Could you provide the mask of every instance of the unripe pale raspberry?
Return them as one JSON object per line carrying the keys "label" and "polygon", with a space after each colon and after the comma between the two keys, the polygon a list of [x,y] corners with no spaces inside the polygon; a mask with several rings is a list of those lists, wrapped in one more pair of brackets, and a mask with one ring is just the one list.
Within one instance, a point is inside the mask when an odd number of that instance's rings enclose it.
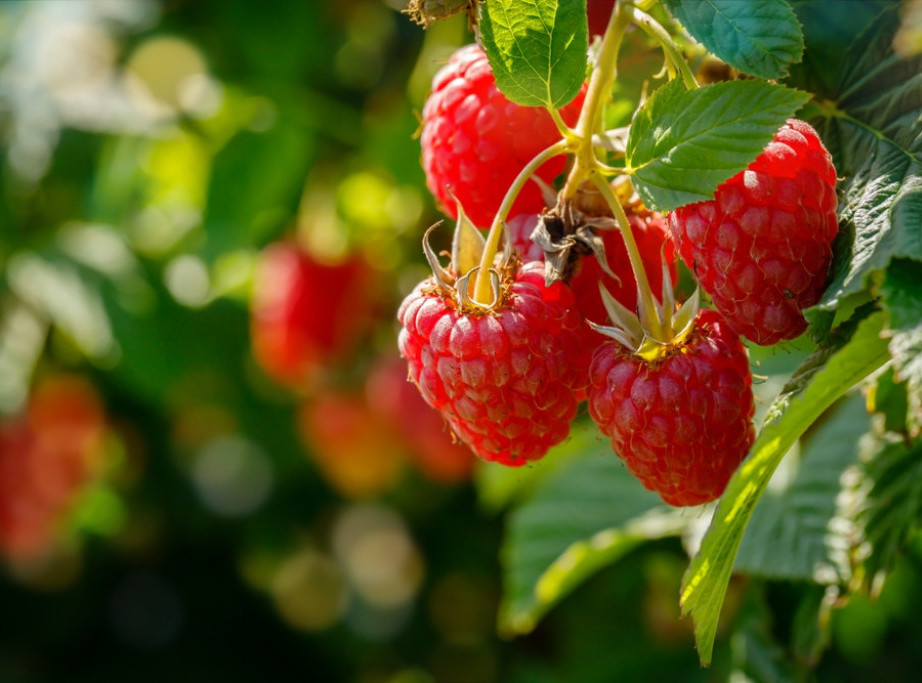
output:
{"label": "unripe pale raspberry", "polygon": [[836,173],[829,154],[813,128],[803,121],[789,119],[757,159],[747,168],[718,187],[714,200],[681,207],[668,217],[672,235],[684,260],[694,270],[703,289],[708,292],[714,304],[738,333],[757,343],[767,345],[798,336],[808,327],[802,311],[817,302],[824,291],[832,255],[831,245],[838,231],[836,185]]}
{"label": "unripe pale raspberry", "polygon": [[590,369],[589,414],[604,434],[611,438],[613,450],[645,487],[660,494],[664,501],[675,506],[697,505],[716,499],[723,491],[730,477],[746,455],[754,439],[752,421],[754,405],[747,354],[739,338],[715,310],[701,310],[691,336],[658,361],[647,363],[617,342],[606,343],[595,351]]}
{"label": "unripe pale raspberry", "polygon": [[482,459],[517,466],[542,458],[550,447],[565,439],[576,410],[576,392],[584,389],[588,379],[588,355],[579,332],[582,322],[566,284],[560,283],[545,287],[542,263],[533,262],[522,265],[503,286],[502,301],[489,312],[460,311],[453,298],[440,290],[433,279],[424,281],[403,301],[397,316],[403,327],[398,338],[401,354],[409,363],[410,375],[429,404],[440,411],[458,436]]}
{"label": "unripe pale raspberry", "polygon": [[[446,65],[433,77],[432,90],[423,108],[421,140],[422,162],[428,186],[446,214],[457,219],[456,200],[460,202],[468,218],[478,227],[489,228],[506,192],[518,174],[532,158],[559,139],[560,134],[548,113],[542,108],[520,106],[508,100],[498,89],[486,55],[478,45],[471,44],[457,50]],[[528,182],[520,193],[513,207],[514,213],[538,213],[546,206],[537,183]],[[557,157],[543,165],[536,175],[549,185],[564,170],[565,158]],[[572,126],[578,117],[583,99],[583,91],[560,112],[564,121]]]}

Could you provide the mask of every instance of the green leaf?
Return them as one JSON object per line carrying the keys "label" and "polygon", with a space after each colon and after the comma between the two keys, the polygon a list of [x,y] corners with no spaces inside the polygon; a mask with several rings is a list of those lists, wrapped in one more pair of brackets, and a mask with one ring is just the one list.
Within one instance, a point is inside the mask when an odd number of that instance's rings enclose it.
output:
{"label": "green leaf", "polygon": [[907,404],[906,422],[911,432],[918,433],[922,426],[922,283],[918,274],[922,271],[922,264],[904,259],[893,260],[886,272],[881,288],[890,316],[890,351],[893,357],[896,377],[906,384]]}
{"label": "green leaf", "polygon": [[830,522],[836,515],[836,500],[842,489],[840,478],[844,470],[858,460],[858,441],[871,427],[863,395],[855,392],[820,423],[818,427],[806,435],[796,458],[793,452],[783,459],[754,512],[742,540],[735,564],[736,571],[774,579],[801,580],[827,584],[840,582],[847,577],[831,544],[841,539],[830,533]]}
{"label": "green leaf", "polygon": [[571,459],[538,487],[532,497],[510,515],[502,552],[504,571],[504,596],[499,618],[501,630],[511,633],[526,633],[533,629],[542,615],[591,574],[618,559],[645,540],[679,534],[688,521],[688,515],[664,505],[657,495],[644,489],[611,451],[607,444],[597,441],[594,447]]}
{"label": "green leaf", "polygon": [[806,93],[759,81],[737,81],[714,84],[687,92],[677,79],[656,90],[635,117],[628,138],[626,161],[639,195],[648,206],[661,211],[670,210],[690,203],[712,199],[717,186],[743,169],[757,157],[783,124],[809,98]]}
{"label": "green leaf", "polygon": [[668,9],[698,41],[717,57],[743,72],[767,79],[780,78],[787,73],[788,65],[802,58],[804,46],[801,28],[791,7],[785,0],[751,0],[747,2],[736,0],[700,0],[692,3],[679,0],[665,0]]}
{"label": "green leaf", "polygon": [[233,249],[261,246],[291,221],[312,152],[313,139],[303,127],[291,121],[281,120],[266,132],[243,131],[231,139],[214,158],[203,225],[207,234],[203,255],[210,261]]}
{"label": "green leaf", "polygon": [[772,614],[766,602],[763,586],[747,592],[746,601],[740,611],[730,643],[733,667],[729,680],[738,681],[793,681],[795,677],[791,663],[784,650],[775,639],[772,632]]}
{"label": "green leaf", "polygon": [[710,663],[719,613],[742,537],[754,509],[778,464],[794,443],[822,413],[850,388],[888,360],[886,341],[881,336],[885,316],[877,314],[861,322],[850,338],[834,346],[823,348],[811,355],[774,403],[750,454],[731,479],[701,545],[686,574],[681,597],[683,613],[693,615],[700,660],[705,666]]}
{"label": "green leaf", "polygon": [[901,435],[887,434],[871,443],[862,455],[863,463],[853,471],[856,476],[851,477],[850,496],[843,496],[841,514],[844,518],[855,521],[850,535],[852,542],[848,554],[850,558],[859,558],[861,569],[854,574],[862,580],[866,589],[879,590],[884,576],[890,570],[898,552],[903,549],[912,532],[916,530],[922,520],[922,442],[908,445]]}
{"label": "green leaf", "polygon": [[585,0],[491,0],[482,5],[480,27],[483,44],[494,74],[498,88],[512,101],[525,106],[544,106],[556,109],[565,105],[575,97],[583,83],[586,74],[588,37]]}
{"label": "green leaf", "polygon": [[818,97],[833,98],[836,91],[837,78],[849,48],[857,43],[859,35],[879,16],[884,9],[893,5],[892,0],[792,0],[792,6],[803,29],[805,48],[802,62],[791,66],[791,74],[787,81],[789,85],[809,91]]}
{"label": "green leaf", "polygon": [[816,116],[810,117],[833,156],[838,175],[846,179],[840,184],[840,237],[837,243],[833,276],[817,310],[833,310],[850,297],[860,294],[869,284],[871,275],[886,268],[892,258],[902,257],[922,261],[922,147],[922,55],[901,59],[892,51],[892,38],[900,23],[896,5],[882,14],[852,46],[843,64],[833,102],[821,102]]}

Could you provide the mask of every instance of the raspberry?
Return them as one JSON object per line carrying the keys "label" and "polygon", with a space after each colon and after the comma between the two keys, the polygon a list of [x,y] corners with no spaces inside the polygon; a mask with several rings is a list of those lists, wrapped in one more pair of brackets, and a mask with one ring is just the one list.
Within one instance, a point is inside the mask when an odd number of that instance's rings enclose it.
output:
{"label": "raspberry", "polygon": [[[617,276],[617,280],[604,272],[593,254],[584,255],[568,282],[573,293],[577,308],[585,319],[597,323],[603,323],[608,319],[599,291],[600,280],[618,302],[633,312],[637,306],[637,285],[620,231],[616,228],[596,231],[602,236],[609,269]],[[662,258],[670,265],[672,281],[676,282],[677,274],[673,244],[668,240],[665,217],[656,212],[627,210],[628,220],[643,261],[644,267],[652,291],[657,294],[662,291],[663,279]],[[537,224],[538,216],[527,214],[517,216],[508,222],[508,226],[513,245],[524,260],[545,260],[540,246],[528,239]],[[599,343],[605,341],[603,337],[592,333],[593,338]]]}
{"label": "raspberry", "polygon": [[254,354],[261,367],[276,380],[284,384],[295,386],[312,379],[320,369],[338,359],[354,347],[370,324],[375,303],[368,293],[372,288],[372,269],[362,257],[354,255],[339,263],[323,263],[293,243],[278,242],[270,245],[262,252],[254,280],[254,292],[251,310],[251,332]]}
{"label": "raspberry", "polygon": [[33,391],[24,414],[0,422],[0,553],[12,560],[35,559],[54,546],[58,527],[74,502],[100,469],[106,428],[105,411],[93,386],[79,377],[61,375],[45,379]]}
{"label": "raspberry", "polygon": [[[472,44],[458,49],[434,78],[431,93],[424,106],[421,132],[422,162],[428,186],[446,214],[457,218],[456,198],[473,224],[483,228],[490,226],[507,190],[523,167],[537,154],[561,137],[548,112],[541,108],[525,107],[511,102],[498,90],[486,55],[478,45]],[[537,183],[527,183],[513,205],[513,213],[538,213],[546,205]],[[549,185],[564,169],[565,158],[557,157],[542,166],[536,175]],[[566,123],[573,125],[578,117],[583,99],[583,91],[559,113]]]}
{"label": "raspberry", "polygon": [[431,279],[423,282],[403,300],[397,316],[403,327],[398,338],[401,354],[409,363],[410,375],[428,404],[441,411],[456,435],[482,459],[517,466],[542,458],[550,447],[566,438],[577,405],[575,395],[588,381],[588,354],[582,344],[579,329],[582,323],[569,288],[561,282],[545,287],[542,263],[529,262],[516,269],[513,276],[507,275],[501,287],[501,299],[490,311],[465,311]]}
{"label": "raspberry", "polygon": [[716,311],[703,310],[698,313],[691,335],[659,360],[647,363],[616,342],[605,343],[595,351],[590,369],[589,414],[604,434],[611,438],[613,450],[645,487],[658,493],[667,503],[677,506],[697,505],[716,499],[723,491],[730,477],[747,453],[754,439],[752,420],[754,405],[746,352],[739,338]]}
{"label": "raspberry", "polygon": [[593,36],[599,36],[603,35],[606,29],[614,7],[615,0],[587,0],[587,16],[590,42]]}
{"label": "raspberry", "polygon": [[302,404],[298,421],[299,432],[310,456],[326,482],[343,496],[349,498],[374,498],[390,488],[400,477],[404,463],[403,441],[390,424],[369,405],[362,393],[328,389]]}
{"label": "raspberry", "polygon": [[765,346],[800,335],[808,325],[801,311],[817,302],[824,290],[832,255],[831,244],[837,233],[835,172],[830,156],[813,128],[804,122],[790,118],[755,162],[717,188],[714,200],[681,207],[668,217],[672,235],[684,260],[694,270],[703,289],[709,293],[715,306],[739,334]]}
{"label": "raspberry", "polygon": [[470,480],[475,459],[470,449],[453,438],[441,414],[426,404],[419,392],[407,378],[407,363],[395,355],[377,360],[366,378],[366,392],[369,405],[386,420],[398,429],[409,447],[410,455],[422,475],[433,481],[451,483]]}

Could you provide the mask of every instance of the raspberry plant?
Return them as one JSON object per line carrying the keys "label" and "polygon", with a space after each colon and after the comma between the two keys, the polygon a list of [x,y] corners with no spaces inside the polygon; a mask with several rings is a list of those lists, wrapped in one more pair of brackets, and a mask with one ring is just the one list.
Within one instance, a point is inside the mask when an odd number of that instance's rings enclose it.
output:
{"label": "raspberry plant", "polygon": [[[534,251],[507,228],[530,220],[516,215],[517,199],[541,190],[546,204],[531,238],[543,249],[547,287],[561,287],[555,306],[579,309],[567,285],[584,259],[598,259],[601,281],[630,266],[637,297],[628,302],[601,291],[609,321],[582,319],[598,333],[589,378],[589,413],[648,492],[579,427],[552,454],[559,465],[536,465],[510,519],[504,553],[506,592],[499,625],[510,633],[530,632],[542,614],[589,575],[647,539],[683,535],[693,550],[680,598],[682,610],[693,618],[701,663],[710,664],[721,606],[734,568],[753,576],[811,581],[826,586],[826,598],[807,608],[810,633],[822,644],[825,616],[839,598],[859,591],[879,591],[896,554],[919,525],[922,497],[917,466],[922,424],[922,314],[920,218],[922,214],[922,57],[893,52],[899,14],[892,3],[850,5],[846,17],[835,3],[778,0],[686,2],[619,1],[590,45],[585,2],[578,0],[488,0],[467,7],[510,118],[554,120],[557,135],[529,160],[519,162],[495,201],[483,202],[477,192],[496,193],[493,158],[508,163],[530,130],[512,130],[473,165],[451,156],[480,134],[472,112],[459,107],[437,123],[449,76],[437,76],[424,116],[422,155],[431,190],[458,222],[451,264],[442,266],[427,247],[435,276],[410,295],[401,309],[401,349],[424,396],[481,458],[517,465],[540,458],[563,437],[541,438],[522,426],[531,417],[556,430],[542,410],[560,404],[560,357],[569,357],[575,377],[583,372],[585,346],[548,338],[517,363],[497,353],[518,304],[512,283],[535,266],[517,264],[515,251],[534,259]],[[625,206],[669,215],[672,236],[706,302],[721,312],[698,311],[698,292],[685,287],[677,304],[665,249],[653,269],[636,242]],[[639,33],[663,52],[661,73],[619,73],[625,39]],[[762,368],[770,374],[758,397],[770,403],[752,432],[751,377]],[[722,81],[699,86],[695,70],[709,59],[724,63]],[[617,230],[626,248],[620,258],[605,250],[605,230]],[[765,351],[751,345],[749,360],[731,327],[763,346],[797,338]],[[549,331],[544,315],[515,317],[539,335]],[[625,82],[645,81],[624,117]],[[565,169],[553,185],[547,175],[531,180],[550,161]],[[474,238],[464,212],[469,207],[488,234]],[[525,394],[509,389],[528,375],[543,378]],[[465,70],[450,65],[453,89],[467,89]],[[720,500],[693,515],[665,507],[708,502]],[[466,191],[453,192],[445,173],[462,174]],[[558,112],[574,105],[580,110],[572,123]],[[571,403],[585,397],[579,382],[573,382]],[[555,420],[571,420],[573,409],[554,410]],[[782,465],[788,481],[772,477]],[[488,474],[484,490],[502,475]],[[694,531],[710,518],[704,537]]]}

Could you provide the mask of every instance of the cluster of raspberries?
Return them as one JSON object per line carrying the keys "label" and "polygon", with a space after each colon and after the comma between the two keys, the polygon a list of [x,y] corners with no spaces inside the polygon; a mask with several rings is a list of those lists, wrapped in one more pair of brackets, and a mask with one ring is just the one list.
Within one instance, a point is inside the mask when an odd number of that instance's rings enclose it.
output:
{"label": "cluster of raspberries", "polygon": [[[598,282],[627,310],[637,310],[637,288],[619,231],[603,231],[607,269],[590,253],[565,280],[545,285],[543,253],[527,238],[546,205],[537,183],[529,183],[514,206],[507,236],[519,254],[503,272],[499,298],[491,308],[469,307],[433,277],[417,285],[399,309],[400,350],[424,399],[444,417],[454,434],[482,459],[516,467],[537,460],[566,437],[580,400],[588,400],[588,412],[633,474],[671,505],[696,505],[718,498],[754,440],[752,381],[742,336],[760,345],[797,337],[807,326],[802,310],[818,301],[824,289],[837,231],[835,169],[816,132],[803,121],[789,120],[750,166],[718,187],[714,199],[682,207],[665,217],[642,207],[625,207],[652,291],[660,293],[666,276],[676,277],[674,253],[678,251],[714,305],[697,313],[690,331],[650,358],[596,332],[587,322],[606,323]],[[560,137],[547,111],[512,104],[497,88],[484,52],[471,44],[457,51],[436,76],[423,112],[422,159],[428,185],[445,212],[455,217],[458,203],[477,227],[488,228],[510,183],[532,157]],[[535,174],[548,185],[562,172],[564,160],[558,157]],[[572,125],[582,105],[582,95],[560,111],[563,120]]]}

